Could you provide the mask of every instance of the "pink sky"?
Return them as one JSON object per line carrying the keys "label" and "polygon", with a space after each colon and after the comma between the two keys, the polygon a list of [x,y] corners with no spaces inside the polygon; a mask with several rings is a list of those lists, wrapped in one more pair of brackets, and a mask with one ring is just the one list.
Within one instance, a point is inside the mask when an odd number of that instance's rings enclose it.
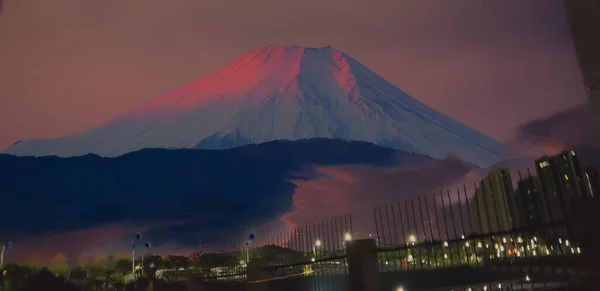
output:
{"label": "pink sky", "polygon": [[166,2],[159,0],[129,1],[115,0],[93,1],[69,0],[6,0],[0,18],[0,149],[18,140],[59,136],[82,131],[101,124],[119,114],[217,70],[255,47],[273,44],[293,44],[307,46],[331,45],[345,52],[419,100],[501,141],[510,141],[517,127],[523,123],[584,102],[585,95],[560,0],[448,1],[422,0],[358,0],[354,1],[326,0],[287,1],[273,0],[238,1],[228,0],[210,1],[182,0]]}

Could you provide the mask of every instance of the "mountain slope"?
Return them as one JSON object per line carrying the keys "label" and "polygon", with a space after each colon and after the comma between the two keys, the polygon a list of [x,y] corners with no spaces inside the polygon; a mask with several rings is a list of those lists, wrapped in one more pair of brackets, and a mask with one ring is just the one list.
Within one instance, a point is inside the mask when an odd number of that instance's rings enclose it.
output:
{"label": "mountain slope", "polygon": [[438,158],[454,153],[469,162],[484,166],[515,155],[511,150],[488,137],[420,103],[342,52],[332,47],[318,48],[305,48],[294,46],[269,46],[255,49],[223,69],[171,93],[155,99],[101,127],[79,134],[62,138],[19,142],[5,152],[17,155],[48,155],[71,156],[93,153],[103,156],[115,156],[145,148],[190,148],[221,149],[276,140],[294,140],[319,137],[349,140],[359,140]]}

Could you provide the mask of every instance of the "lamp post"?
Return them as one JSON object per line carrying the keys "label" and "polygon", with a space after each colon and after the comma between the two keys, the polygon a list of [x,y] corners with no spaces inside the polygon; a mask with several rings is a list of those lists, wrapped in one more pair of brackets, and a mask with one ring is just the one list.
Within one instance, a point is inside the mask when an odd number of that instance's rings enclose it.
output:
{"label": "lamp post", "polygon": [[248,236],[248,241],[247,239],[245,243],[246,251],[246,264],[250,263],[249,262],[249,257],[250,247],[252,243],[252,242],[256,237],[257,236],[253,233],[250,233]]}
{"label": "lamp post", "polygon": [[0,267],[1,269],[4,265],[4,260],[6,252],[9,248],[10,248],[11,244],[10,242],[5,242],[0,255]]}
{"label": "lamp post", "polygon": [[245,243],[246,257],[246,262],[248,265],[249,259],[249,247],[251,243],[248,239]]}
{"label": "lamp post", "polygon": [[138,234],[135,234],[133,243],[132,244],[132,274],[135,274],[135,248],[136,244],[141,238],[141,234],[137,233]]}
{"label": "lamp post", "polygon": [[146,253],[146,250],[150,248],[151,246],[152,245],[148,242],[146,242],[144,246],[144,249],[142,249],[142,257],[141,261],[142,265],[142,276],[144,273],[144,267],[145,269],[144,261],[144,257]]}

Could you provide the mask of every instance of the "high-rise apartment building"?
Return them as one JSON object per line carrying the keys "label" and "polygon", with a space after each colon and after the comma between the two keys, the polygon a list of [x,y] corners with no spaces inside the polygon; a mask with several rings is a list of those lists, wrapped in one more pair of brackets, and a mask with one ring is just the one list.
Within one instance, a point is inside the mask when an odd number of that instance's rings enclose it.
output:
{"label": "high-rise apartment building", "polygon": [[544,156],[536,161],[536,170],[541,183],[542,194],[540,199],[543,206],[542,213],[542,219],[546,222],[559,221],[564,219],[568,209],[569,199],[587,197],[589,194],[586,177],[581,167],[578,155],[573,151],[564,151],[557,155],[553,156]]}
{"label": "high-rise apartment building", "polygon": [[515,197],[510,174],[507,169],[493,169],[480,183],[479,188],[476,190],[473,201],[469,204],[470,213],[474,214],[481,233],[493,233],[505,231],[512,229],[517,221],[518,216],[516,210],[514,197]]}
{"label": "high-rise apartment building", "polygon": [[542,195],[540,179],[534,176],[524,178],[520,179],[517,183],[517,188],[515,192],[515,199],[516,211],[518,214],[517,225],[515,226],[522,228],[526,228],[542,224]]}

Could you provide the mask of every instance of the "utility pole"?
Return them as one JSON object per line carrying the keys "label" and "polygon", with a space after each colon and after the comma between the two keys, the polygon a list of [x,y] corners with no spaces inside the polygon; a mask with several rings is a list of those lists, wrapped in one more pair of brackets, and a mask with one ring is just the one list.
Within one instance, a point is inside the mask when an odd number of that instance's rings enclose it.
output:
{"label": "utility pole", "polygon": [[7,250],[8,250],[11,245],[11,243],[9,242],[5,242],[0,255],[0,268],[3,268],[4,264],[5,255]]}
{"label": "utility pole", "polygon": [[135,275],[135,248],[136,244],[141,238],[141,234],[137,233],[134,238],[134,240],[132,244],[132,275],[136,276]]}

